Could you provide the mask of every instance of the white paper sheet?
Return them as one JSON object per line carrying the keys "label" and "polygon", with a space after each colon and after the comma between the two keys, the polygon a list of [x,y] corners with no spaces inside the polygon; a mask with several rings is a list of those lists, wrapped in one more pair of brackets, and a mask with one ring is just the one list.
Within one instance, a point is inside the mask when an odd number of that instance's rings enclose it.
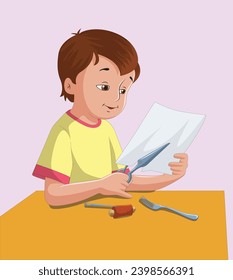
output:
{"label": "white paper sheet", "polygon": [[157,171],[157,172],[170,174],[172,173],[168,164],[170,162],[180,161],[172,156],[176,153],[182,153],[186,151],[191,144],[198,133],[205,119],[205,115],[196,114],[178,111],[166,107],[159,104],[155,103],[130,141],[117,161],[117,163],[124,164],[130,166],[136,165],[138,159],[144,156],[159,147],[167,143],[171,144],[163,150],[150,164],[143,168],[143,171]]}

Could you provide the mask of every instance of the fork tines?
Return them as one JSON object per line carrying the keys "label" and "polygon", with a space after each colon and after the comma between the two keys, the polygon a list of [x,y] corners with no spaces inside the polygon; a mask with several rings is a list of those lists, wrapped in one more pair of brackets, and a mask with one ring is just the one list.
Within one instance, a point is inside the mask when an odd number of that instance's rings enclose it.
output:
{"label": "fork tines", "polygon": [[146,198],[143,197],[138,200],[149,207],[153,207],[153,203],[146,199]]}

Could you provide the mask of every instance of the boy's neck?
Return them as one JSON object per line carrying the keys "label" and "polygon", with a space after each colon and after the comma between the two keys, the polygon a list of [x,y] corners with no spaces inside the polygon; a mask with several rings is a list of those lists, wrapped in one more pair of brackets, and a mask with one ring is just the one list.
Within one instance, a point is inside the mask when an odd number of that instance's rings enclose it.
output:
{"label": "boy's neck", "polygon": [[77,105],[74,103],[72,108],[70,112],[71,112],[72,116],[73,115],[82,121],[90,125],[94,125],[100,122],[98,118],[94,116],[87,112],[89,111],[82,106],[78,105]]}

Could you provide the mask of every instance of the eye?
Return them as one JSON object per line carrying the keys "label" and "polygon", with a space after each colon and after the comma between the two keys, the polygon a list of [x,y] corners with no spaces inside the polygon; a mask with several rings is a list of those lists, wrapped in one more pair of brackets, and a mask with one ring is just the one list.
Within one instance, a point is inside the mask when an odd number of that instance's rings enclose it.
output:
{"label": "eye", "polygon": [[102,91],[108,91],[110,88],[110,86],[105,84],[100,84],[95,86],[97,87],[97,88]]}
{"label": "eye", "polygon": [[125,94],[126,93],[126,89],[120,89],[119,92],[121,94]]}

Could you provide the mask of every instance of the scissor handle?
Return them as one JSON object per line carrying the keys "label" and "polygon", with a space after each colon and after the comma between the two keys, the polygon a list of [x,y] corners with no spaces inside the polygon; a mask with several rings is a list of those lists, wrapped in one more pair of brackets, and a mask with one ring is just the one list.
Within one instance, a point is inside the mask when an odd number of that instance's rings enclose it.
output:
{"label": "scissor handle", "polygon": [[[137,166],[131,170],[127,175],[128,175],[128,179],[127,182],[130,183],[132,179],[132,173],[140,167],[138,167]],[[128,165],[126,165],[125,168],[124,168],[117,170],[117,172],[124,173],[125,173],[125,172],[128,167]]]}
{"label": "scissor handle", "polygon": [[134,172],[141,167],[138,163],[128,174],[128,178],[127,182],[130,183],[132,179],[132,176],[133,172]]}
{"label": "scissor handle", "polygon": [[132,179],[132,172],[129,172],[128,174],[128,178],[127,182],[130,183]]}

